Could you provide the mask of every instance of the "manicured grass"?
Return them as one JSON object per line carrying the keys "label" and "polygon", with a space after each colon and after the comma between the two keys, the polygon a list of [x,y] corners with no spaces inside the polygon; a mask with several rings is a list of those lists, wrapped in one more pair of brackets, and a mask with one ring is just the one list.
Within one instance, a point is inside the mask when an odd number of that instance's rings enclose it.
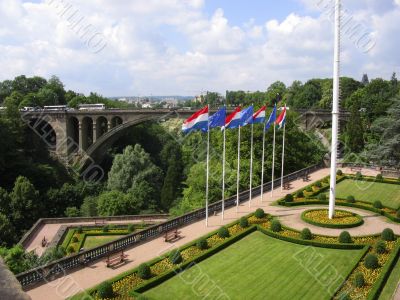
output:
{"label": "manicured grass", "polygon": [[[260,232],[255,232],[206,260],[143,294],[150,299],[229,299],[297,299],[313,299],[318,300],[331,299],[332,295],[328,292],[328,288],[325,284],[331,279],[344,278],[329,285],[329,291],[335,291],[361,258],[365,250],[343,250],[307,247],[300,245],[286,242],[266,236]],[[224,293],[228,296],[223,298]]]}
{"label": "manicured grass", "polygon": [[381,300],[390,300],[394,299],[393,296],[399,283],[400,283],[400,259],[392,271],[382,292],[379,298]]}
{"label": "manicured grass", "polygon": [[86,238],[83,245],[83,248],[87,250],[107,243],[115,240],[119,238],[123,237],[123,235],[109,235],[107,236],[86,236]]}
{"label": "manicured grass", "polygon": [[365,201],[372,203],[378,200],[382,202],[383,205],[391,208],[396,209],[400,206],[400,185],[383,183],[372,182],[362,181],[358,181],[347,179],[342,181],[337,184],[336,197],[346,199],[350,195],[354,196],[356,200]]}

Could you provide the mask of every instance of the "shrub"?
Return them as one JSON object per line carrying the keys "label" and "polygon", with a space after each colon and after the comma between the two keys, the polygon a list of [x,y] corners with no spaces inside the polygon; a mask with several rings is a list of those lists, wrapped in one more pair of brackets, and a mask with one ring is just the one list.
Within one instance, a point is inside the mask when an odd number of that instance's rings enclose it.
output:
{"label": "shrub", "polygon": [[360,288],[364,286],[365,285],[365,281],[364,277],[362,273],[358,273],[355,275],[354,282],[354,286],[358,288]]}
{"label": "shrub", "polygon": [[343,174],[342,170],[338,169],[340,170],[337,170],[337,174],[338,176],[342,176]]}
{"label": "shrub", "polygon": [[386,245],[385,241],[381,240],[379,240],[375,245],[375,252],[378,254],[382,254],[386,252]]}
{"label": "shrub", "polygon": [[376,181],[379,182],[383,182],[384,178],[383,178],[382,174],[378,174],[376,177]]}
{"label": "shrub", "polygon": [[71,245],[67,248],[67,253],[70,253],[68,254],[73,253],[75,252],[75,251],[74,247]]}
{"label": "shrub", "polygon": [[78,242],[78,237],[77,236],[73,236],[71,241],[73,242],[71,243],[75,243]]}
{"label": "shrub", "polygon": [[110,226],[107,225],[103,226],[102,231],[104,232],[108,232],[109,231],[109,227]]}
{"label": "shrub", "polygon": [[322,187],[322,183],[319,181],[318,180],[315,184],[315,185],[317,188],[321,188]]}
{"label": "shrub", "polygon": [[208,248],[208,243],[206,239],[204,238],[202,238],[198,240],[196,244],[197,248],[201,249],[199,250],[204,250]]}
{"label": "shrub", "polygon": [[375,201],[373,204],[373,207],[378,209],[382,209],[383,207],[382,203],[380,202],[382,201],[377,200],[379,201]]}
{"label": "shrub", "polygon": [[229,232],[227,228],[223,226],[224,227],[219,228],[218,232],[218,236],[221,238],[228,238],[230,236]]}
{"label": "shrub", "polygon": [[397,218],[400,218],[400,209],[398,210],[397,210],[396,214]]}
{"label": "shrub", "polygon": [[375,269],[379,267],[379,264],[377,256],[374,254],[368,254],[365,259],[364,264],[364,266],[368,269]]}
{"label": "shrub", "polygon": [[310,187],[309,185],[306,189],[307,192],[313,192],[311,185]]}
{"label": "shrub", "polygon": [[260,208],[256,210],[254,216],[259,219],[261,219],[265,217],[265,213],[263,209]]}
{"label": "shrub", "polygon": [[311,240],[312,238],[312,234],[309,228],[304,228],[301,233],[301,238],[304,240]]}
{"label": "shrub", "polygon": [[241,228],[245,228],[249,226],[249,223],[247,218],[245,217],[241,217],[239,224]]}
{"label": "shrub", "polygon": [[274,232],[279,232],[283,229],[282,228],[281,224],[279,220],[273,220],[271,224],[271,230]]}
{"label": "shrub", "polygon": [[360,180],[364,177],[363,176],[361,172],[357,172],[355,176],[356,180]]}
{"label": "shrub", "polygon": [[175,250],[171,252],[169,256],[169,259],[172,264],[180,264],[183,260],[180,252],[178,251],[180,250]]}
{"label": "shrub", "polygon": [[128,232],[134,232],[135,228],[133,224],[129,224],[127,228],[128,230]]}
{"label": "shrub", "polygon": [[326,194],[321,193],[321,194],[318,195],[318,200],[322,201],[326,201],[327,199],[327,198]]}
{"label": "shrub", "polygon": [[350,203],[355,203],[355,197],[351,195],[350,194],[347,198],[347,202]]}
{"label": "shrub", "polygon": [[98,290],[97,288],[98,295],[101,299],[112,298],[114,297],[114,293],[113,291],[111,282],[107,281],[105,281],[99,285]]}
{"label": "shrub", "polygon": [[393,241],[395,240],[395,236],[393,230],[389,228],[385,228],[387,229],[384,229],[381,235],[382,239],[385,241]]}
{"label": "shrub", "polygon": [[82,226],[78,226],[77,231],[77,233],[81,234],[83,231],[83,230]]}
{"label": "shrub", "polygon": [[151,276],[151,271],[149,266],[146,263],[142,263],[138,268],[138,273],[137,271],[138,276],[142,279],[149,279]]}
{"label": "shrub", "polygon": [[352,243],[352,239],[350,233],[347,231],[343,231],[339,236],[339,242],[342,243]]}
{"label": "shrub", "polygon": [[304,196],[304,195],[303,191],[299,191],[296,196],[298,198],[303,198]]}

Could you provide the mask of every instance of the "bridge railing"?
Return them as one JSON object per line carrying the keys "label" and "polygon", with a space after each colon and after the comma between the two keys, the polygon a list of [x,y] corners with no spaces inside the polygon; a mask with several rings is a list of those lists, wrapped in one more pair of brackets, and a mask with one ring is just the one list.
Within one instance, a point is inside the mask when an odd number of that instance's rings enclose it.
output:
{"label": "bridge railing", "polygon": [[[61,276],[69,270],[80,267],[88,263],[109,255],[115,252],[123,250],[129,247],[136,246],[146,241],[160,236],[166,232],[176,228],[182,227],[205,218],[206,212],[206,208],[202,208],[189,213],[159,224],[149,227],[143,230],[126,236],[119,239],[86,251],[81,252],[61,259],[48,264],[17,275],[17,278],[22,286],[32,285],[44,281],[51,281],[57,276]],[[293,181],[319,169],[323,168],[323,164],[319,164],[294,172],[283,177],[284,182]],[[208,211],[210,215],[220,211],[222,207],[222,200],[209,205]],[[224,200],[225,209],[236,205],[236,195]],[[239,198],[239,202],[246,202],[249,198],[249,189],[240,193]],[[252,189],[252,196],[259,196],[261,192],[261,185]],[[264,183],[264,192],[271,190],[272,182]],[[274,186],[279,186],[281,178],[274,180]]]}

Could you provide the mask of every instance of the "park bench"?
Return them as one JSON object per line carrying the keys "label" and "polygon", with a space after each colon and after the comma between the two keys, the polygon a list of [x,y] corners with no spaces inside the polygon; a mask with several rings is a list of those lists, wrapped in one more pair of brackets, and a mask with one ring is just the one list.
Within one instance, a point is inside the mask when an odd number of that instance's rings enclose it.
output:
{"label": "park bench", "polygon": [[165,237],[165,242],[170,242],[179,238],[181,232],[176,229],[165,233],[164,239]]}
{"label": "park bench", "polygon": [[105,225],[106,224],[106,220],[104,219],[95,219],[95,225]]}
{"label": "park bench", "polygon": [[291,188],[291,182],[285,182],[283,185],[284,190],[290,190]]}
{"label": "park bench", "polygon": [[362,168],[357,166],[354,166],[349,169],[352,171],[361,172]]}
{"label": "park bench", "polygon": [[124,262],[125,258],[127,258],[127,255],[124,254],[124,251],[120,251],[120,252],[112,254],[107,256],[107,258],[105,262],[107,267],[111,267],[123,262]]}
{"label": "park bench", "polygon": [[310,175],[309,174],[305,174],[303,178],[303,182],[307,182],[310,181]]}

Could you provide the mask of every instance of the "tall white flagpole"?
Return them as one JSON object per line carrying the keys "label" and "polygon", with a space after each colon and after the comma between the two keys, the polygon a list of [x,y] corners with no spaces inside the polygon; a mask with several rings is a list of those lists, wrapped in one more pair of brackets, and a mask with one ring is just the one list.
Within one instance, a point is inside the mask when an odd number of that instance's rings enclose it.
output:
{"label": "tall white flagpole", "polygon": [[239,193],[240,175],[240,148],[241,130],[241,126],[239,126],[238,131],[238,154],[237,171],[237,192],[236,209],[238,213],[239,203]]}
{"label": "tall white flagpole", "polygon": [[281,175],[281,191],[283,191],[283,184],[284,168],[284,164],[285,148],[285,133],[286,123],[286,119],[285,122],[283,130],[283,141],[282,154],[282,158]]}
{"label": "tall white flagpole", "polygon": [[265,141],[266,129],[266,125],[267,124],[263,123],[264,128],[263,129],[263,137],[262,158],[262,165],[261,182],[261,202],[263,202],[264,186],[264,171],[265,153]]}
{"label": "tall white flagpole", "polygon": [[250,184],[249,201],[249,207],[251,207],[252,195],[252,185],[253,167],[253,134],[254,125],[252,121],[251,128],[251,150],[250,167]]}
{"label": "tall white flagpole", "polygon": [[224,220],[224,212],[225,206],[224,208],[225,190],[225,166],[226,148],[226,128],[224,128],[223,133],[223,162],[222,179],[222,220]]}
{"label": "tall white flagpole", "polygon": [[[206,172],[206,227],[208,227],[208,208],[209,186],[209,152],[210,134],[210,128],[209,119],[206,121],[208,122],[207,129],[207,153]],[[208,106],[208,115],[209,113],[209,104]]]}
{"label": "tall white flagpole", "polygon": [[271,198],[273,197],[274,187],[274,175],[275,169],[274,171],[275,165],[275,148],[276,134],[275,121],[274,119],[273,128],[273,132],[274,130],[273,137],[273,152],[272,169],[272,174],[271,191]]}
{"label": "tall white flagpole", "polygon": [[332,219],[335,214],[336,184],[336,174],[338,134],[339,112],[340,75],[340,43],[341,13],[341,0],[335,0],[335,31],[334,54],[333,91],[332,120],[332,134],[331,157],[330,180],[329,214],[329,218]]}

